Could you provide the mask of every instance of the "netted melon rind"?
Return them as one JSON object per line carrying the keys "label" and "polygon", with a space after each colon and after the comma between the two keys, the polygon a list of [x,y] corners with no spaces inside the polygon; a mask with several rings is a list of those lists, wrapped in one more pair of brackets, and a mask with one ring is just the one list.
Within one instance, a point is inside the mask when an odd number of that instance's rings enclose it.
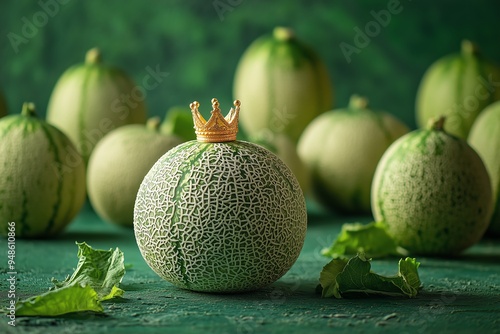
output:
{"label": "netted melon rind", "polygon": [[485,166],[475,151],[463,140],[449,135],[442,131],[420,129],[406,135],[395,142],[385,153],[377,167],[372,188],[372,205],[375,219],[386,223],[389,232],[401,246],[415,254],[432,255],[451,255],[459,253],[479,241],[487,228],[492,211],[492,196],[490,182]]}
{"label": "netted melon rind", "polygon": [[305,201],[299,185],[289,168],[272,153],[256,145],[244,142],[218,143],[202,143],[191,141],[172,149],[156,163],[145,178],[139,190],[134,210],[134,229],[138,245],[146,262],[160,276],[179,287],[198,291],[213,292],[236,292],[256,289],[274,282],[287,272],[296,260],[303,246],[307,223]]}

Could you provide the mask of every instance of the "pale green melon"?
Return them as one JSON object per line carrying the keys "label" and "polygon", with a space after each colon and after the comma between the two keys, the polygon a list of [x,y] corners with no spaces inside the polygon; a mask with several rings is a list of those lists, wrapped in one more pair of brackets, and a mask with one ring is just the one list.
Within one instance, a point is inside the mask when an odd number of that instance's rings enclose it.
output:
{"label": "pale green melon", "polygon": [[196,141],[189,141],[178,146],[166,153],[152,168],[143,180],[136,199],[134,215],[134,229],[137,242],[142,255],[148,264],[157,274],[178,287],[197,291],[212,292],[234,292],[254,290],[274,282],[287,272],[299,255],[305,238],[307,221],[305,200],[297,180],[289,168],[271,152],[257,145],[241,141],[218,143],[204,143]]}
{"label": "pale green melon", "polygon": [[125,226],[133,227],[133,212],[136,195],[140,185],[144,177],[157,160],[173,147],[182,142],[178,137],[163,134],[159,132],[159,119],[154,118],[149,120],[147,125],[137,124],[126,125],[112,131],[97,144],[89,161],[87,176],[88,193],[91,204],[100,217],[109,222]]}
{"label": "pale green melon", "polygon": [[86,55],[85,63],[75,65],[66,70],[56,83],[49,101],[47,112],[47,120],[65,132],[75,144],[87,163],[93,148],[103,136],[112,130],[122,125],[146,122],[146,113],[144,88],[137,86],[127,74],[121,70],[101,63],[101,56],[98,49],[90,49]]}
{"label": "pale green melon", "polygon": [[450,135],[443,131],[443,118],[428,128],[416,130],[402,137],[392,144],[382,157],[377,167],[372,186],[372,208],[375,220],[385,222],[389,233],[400,246],[415,254],[434,255],[454,255],[471,246],[481,239],[488,226],[492,212],[492,193],[489,176],[485,166],[478,154],[463,139]]}
{"label": "pale green melon", "polygon": [[481,55],[476,45],[468,40],[463,40],[461,47],[461,52],[444,56],[433,63],[425,73],[419,86],[416,99],[416,116],[417,124],[421,127],[425,127],[428,121],[444,114],[447,118],[445,130],[451,134],[466,139],[472,125],[478,114],[489,104],[500,99],[500,89],[496,86],[500,79],[500,68]]}
{"label": "pale green melon", "polygon": [[476,150],[483,160],[489,173],[492,184],[494,208],[494,213],[489,228],[492,233],[500,235],[500,102],[495,102],[482,111],[472,126],[468,139],[469,144]]}
{"label": "pale green melon", "polygon": [[82,158],[71,141],[59,129],[36,117],[33,104],[25,103],[21,114],[7,116],[0,119],[0,234],[7,235],[9,222],[15,223],[15,236],[20,237],[49,237],[63,230],[72,220],[81,208],[85,200],[85,166]]}
{"label": "pale green melon", "polygon": [[333,89],[327,68],[316,52],[296,37],[292,30],[284,27],[276,27],[271,35],[266,35],[259,38],[252,43],[243,54],[236,69],[233,90],[234,97],[245,102],[242,106],[241,125],[248,136],[256,135],[263,130],[285,134],[296,143],[303,130],[312,119],[321,113],[331,109],[333,105]]}
{"label": "pale green melon", "polygon": [[371,208],[370,199],[371,186],[376,167],[381,157],[385,151],[395,140],[410,131],[407,126],[389,113],[369,109],[367,98],[353,95],[347,108],[332,110],[317,117],[304,131],[298,143],[298,152],[300,157],[309,169],[312,176],[312,191],[315,198],[325,207],[349,213],[369,213]]}

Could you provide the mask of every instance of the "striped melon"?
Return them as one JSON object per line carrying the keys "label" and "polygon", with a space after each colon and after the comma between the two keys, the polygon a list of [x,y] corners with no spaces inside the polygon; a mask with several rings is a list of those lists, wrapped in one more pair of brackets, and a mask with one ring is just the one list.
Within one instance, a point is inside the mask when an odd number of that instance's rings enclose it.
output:
{"label": "striped melon", "polygon": [[241,120],[242,127],[250,137],[265,129],[275,133],[283,133],[290,137],[295,143],[305,127],[315,116],[330,109],[333,105],[332,86],[326,67],[315,52],[295,37],[291,30],[283,27],[276,27],[271,36],[267,35],[258,39],[251,44],[242,56],[236,70],[234,81],[234,97],[246,102],[242,108]]}
{"label": "striped melon", "polygon": [[[197,131],[197,140],[186,142],[174,148],[161,157],[144,178],[137,195],[134,212],[134,229],[137,242],[142,255],[148,264],[157,274],[180,288],[208,292],[237,292],[257,289],[273,282],[286,273],[298,257],[304,241],[307,225],[305,200],[297,180],[289,168],[274,154],[258,145],[236,140],[236,132],[227,137],[219,136],[225,129],[236,124],[240,105],[236,101],[236,118],[231,117],[224,119],[215,100],[212,116],[206,124],[208,131]],[[202,137],[202,133],[216,134],[208,139]],[[192,113],[199,115],[196,102]],[[230,115],[235,113],[233,108]]]}
{"label": "striped melon", "polygon": [[469,144],[476,150],[483,160],[489,173],[492,184],[494,205],[494,213],[488,230],[497,235],[500,235],[500,101],[494,103],[486,108],[480,114],[472,126],[468,139]]}
{"label": "striped melon", "polygon": [[182,142],[175,136],[165,135],[159,132],[159,118],[153,118],[148,121],[147,125],[137,124],[126,125],[112,131],[97,144],[89,161],[87,176],[88,193],[91,204],[100,217],[109,222],[125,226],[133,227],[133,212],[136,195],[143,178],[156,161],[170,149]]}
{"label": "striped melon", "polygon": [[144,92],[121,70],[102,64],[99,49],[92,49],[87,52],[84,64],[74,65],[64,72],[56,84],[50,98],[47,113],[47,120],[65,132],[76,145],[86,163],[94,147],[102,137],[113,129],[126,124],[139,123],[146,123],[146,110],[144,102]]}
{"label": "striped melon", "polygon": [[439,119],[428,128],[413,131],[394,142],[384,154],[377,167],[372,186],[372,208],[375,220],[385,222],[389,233],[399,245],[412,253],[430,255],[452,255],[460,252],[480,240],[488,226],[492,211],[492,194],[490,180],[485,166],[478,154],[462,139],[451,135],[443,130],[444,117]]}
{"label": "striped melon", "polygon": [[81,208],[85,200],[85,167],[82,159],[72,142],[61,131],[44,121],[36,118],[33,104],[25,103],[21,114],[6,116],[0,120],[0,233],[7,236],[8,222],[15,222],[15,233],[17,237],[44,237],[51,236],[61,231],[71,221]]}
{"label": "striped melon", "polygon": [[416,100],[416,108],[417,124],[423,128],[429,120],[446,114],[446,131],[451,134],[466,139],[472,125],[479,112],[492,102],[500,99],[500,90],[497,86],[500,81],[500,68],[487,61],[480,55],[476,46],[468,40],[463,40],[461,53],[446,56],[436,61],[425,73],[419,87]]}
{"label": "striped melon", "polygon": [[317,117],[304,131],[298,143],[298,154],[312,173],[312,189],[314,197],[326,207],[349,213],[370,213],[370,192],[373,176],[378,162],[384,152],[392,142],[409,131],[407,126],[387,112],[377,112],[369,109],[367,99],[353,94],[347,108],[332,110]]}

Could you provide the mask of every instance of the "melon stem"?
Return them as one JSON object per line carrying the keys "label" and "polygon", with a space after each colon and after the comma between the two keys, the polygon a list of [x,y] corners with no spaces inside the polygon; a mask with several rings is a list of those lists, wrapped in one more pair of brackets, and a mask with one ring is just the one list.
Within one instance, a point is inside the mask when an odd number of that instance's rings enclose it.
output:
{"label": "melon stem", "polygon": [[463,55],[477,55],[479,52],[479,50],[476,44],[470,41],[471,40],[462,40],[461,45],[461,51]]}
{"label": "melon stem", "polygon": [[350,98],[349,103],[348,105],[349,109],[366,109],[368,105],[368,99],[364,97],[357,95],[352,95]]}
{"label": "melon stem", "polygon": [[158,117],[152,117],[148,119],[146,123],[146,127],[148,130],[157,131],[159,130],[160,126],[160,118]]}
{"label": "melon stem", "polygon": [[276,40],[283,41],[288,41],[294,38],[295,37],[295,33],[294,32],[291,28],[283,27],[275,27],[273,31],[273,36]]}
{"label": "melon stem", "polygon": [[97,48],[93,48],[89,50],[88,50],[85,57],[85,63],[88,64],[97,64],[101,62],[101,53],[99,49]]}
{"label": "melon stem", "polygon": [[433,130],[439,131],[443,131],[446,118],[445,116],[441,116],[439,117],[430,119],[428,123],[428,129]]}
{"label": "melon stem", "polygon": [[36,117],[35,104],[31,102],[24,102],[22,108],[21,114],[24,116],[31,117]]}

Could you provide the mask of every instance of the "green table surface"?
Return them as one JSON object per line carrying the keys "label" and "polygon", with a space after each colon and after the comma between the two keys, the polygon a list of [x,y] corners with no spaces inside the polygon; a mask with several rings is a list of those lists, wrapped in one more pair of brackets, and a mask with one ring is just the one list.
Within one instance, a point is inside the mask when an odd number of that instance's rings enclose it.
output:
{"label": "green table surface", "polygon": [[[450,259],[422,257],[416,258],[421,264],[419,271],[423,287],[417,298],[368,297],[352,299],[321,298],[315,291],[321,269],[330,260],[319,253],[322,248],[329,245],[339,232],[342,222],[369,222],[371,217],[345,217],[316,212],[310,214],[306,241],[300,256],[290,271],[278,281],[264,289],[249,293],[225,295],[198,293],[179,289],[157,276],[143,260],[137,247],[132,229],[121,228],[102,221],[86,207],[60,237],[49,240],[16,240],[17,297],[23,298],[45,292],[51,284],[51,277],[63,279],[72,272],[77,263],[77,247],[74,241],[84,241],[95,248],[106,249],[118,247],[125,253],[125,262],[132,265],[124,277],[121,286],[125,291],[124,298],[104,303],[105,314],[85,313],[73,314],[57,317],[16,317],[16,327],[8,325],[8,318],[3,314],[0,323],[0,333],[288,333],[384,332],[415,333],[500,333],[500,240],[485,239],[465,252],[459,257]],[[0,268],[1,306],[6,307],[9,301],[6,294],[8,276],[6,266],[7,243],[4,238],[0,244],[2,254]],[[390,275],[397,273],[397,258],[373,259],[372,269],[379,273]]]}

